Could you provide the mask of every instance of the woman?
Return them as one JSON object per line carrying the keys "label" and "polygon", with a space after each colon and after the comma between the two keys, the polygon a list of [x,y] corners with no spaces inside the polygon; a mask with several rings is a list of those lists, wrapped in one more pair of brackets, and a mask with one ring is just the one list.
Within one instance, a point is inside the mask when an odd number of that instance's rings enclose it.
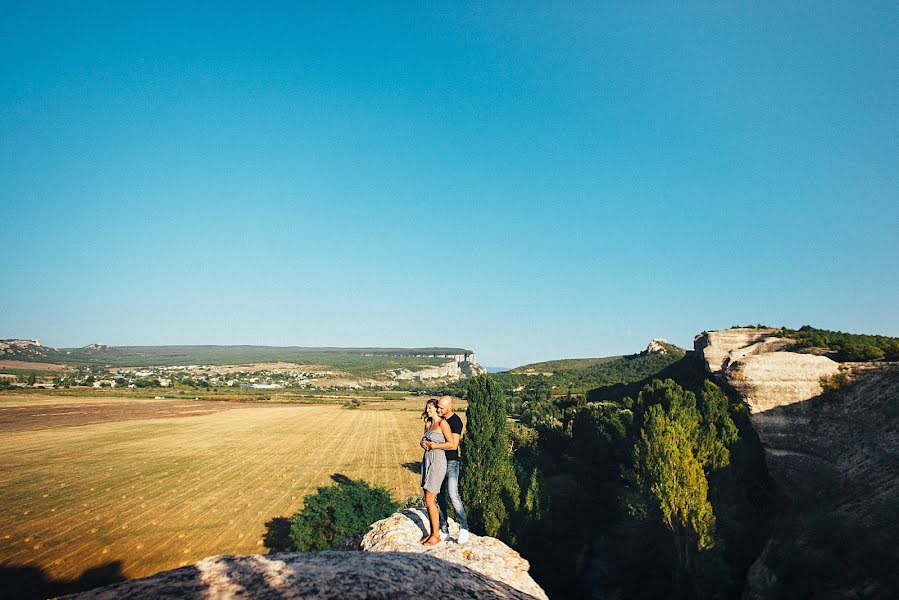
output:
{"label": "woman", "polygon": [[[436,498],[440,491],[447,469],[447,464],[444,451],[440,449],[426,449],[423,456],[421,468],[421,485],[424,490],[425,498],[430,525],[430,533],[421,538],[420,543],[427,545],[434,545],[440,542],[439,531],[439,515]],[[444,443],[447,439],[451,439],[451,431],[448,423],[437,414],[438,401],[433,398],[428,400],[422,415],[425,420],[425,426],[421,444],[427,445]]]}

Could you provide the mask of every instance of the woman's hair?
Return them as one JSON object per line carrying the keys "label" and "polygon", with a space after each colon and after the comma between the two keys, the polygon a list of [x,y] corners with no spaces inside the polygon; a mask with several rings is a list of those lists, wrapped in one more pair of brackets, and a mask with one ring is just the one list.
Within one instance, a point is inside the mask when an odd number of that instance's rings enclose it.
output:
{"label": "woman's hair", "polygon": [[436,411],[438,404],[438,400],[435,398],[429,398],[426,403],[422,414],[422,418],[427,422],[430,423],[431,419],[428,414],[427,409],[428,405],[433,405]]}

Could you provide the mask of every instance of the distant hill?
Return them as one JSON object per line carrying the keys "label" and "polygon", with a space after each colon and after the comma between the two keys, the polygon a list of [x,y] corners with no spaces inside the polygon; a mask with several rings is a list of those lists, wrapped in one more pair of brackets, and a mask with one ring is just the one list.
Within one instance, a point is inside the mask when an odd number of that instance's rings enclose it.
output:
{"label": "distant hill", "polygon": [[54,348],[42,345],[39,340],[0,340],[0,360],[14,360],[30,362],[49,362],[77,366],[140,367],[144,366],[223,365],[287,362],[328,367],[356,375],[361,375],[392,369],[410,369],[414,371],[425,367],[442,365],[447,362],[447,357],[468,356],[471,361],[475,361],[473,351],[464,348],[444,347],[404,348],[383,348],[375,347],[359,348],[237,345],[115,346],[92,344],[79,348]]}
{"label": "distant hill", "polygon": [[493,374],[494,378],[509,391],[537,386],[555,389],[557,394],[567,393],[569,387],[573,393],[584,393],[594,388],[637,381],[655,374],[684,357],[685,350],[661,340],[652,340],[643,352],[630,355],[594,358],[564,359],[535,363],[515,368],[509,371]]}

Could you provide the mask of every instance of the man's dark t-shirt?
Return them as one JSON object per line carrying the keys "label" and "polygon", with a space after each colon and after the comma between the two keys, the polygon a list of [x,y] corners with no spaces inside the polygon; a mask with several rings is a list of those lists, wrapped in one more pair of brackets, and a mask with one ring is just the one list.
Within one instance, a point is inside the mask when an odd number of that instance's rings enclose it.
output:
{"label": "man's dark t-shirt", "polygon": [[[461,435],[463,430],[463,423],[460,417],[454,413],[447,421],[452,433]],[[459,455],[458,450],[445,450],[445,457],[447,461],[452,460],[459,460]]]}

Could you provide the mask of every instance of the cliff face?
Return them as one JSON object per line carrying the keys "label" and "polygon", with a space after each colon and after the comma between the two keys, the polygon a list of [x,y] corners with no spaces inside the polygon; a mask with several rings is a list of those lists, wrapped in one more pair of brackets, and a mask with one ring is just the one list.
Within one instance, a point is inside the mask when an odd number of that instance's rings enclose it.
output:
{"label": "cliff face", "polygon": [[486,372],[478,363],[474,353],[438,356],[449,360],[443,365],[427,367],[418,371],[413,371],[406,369],[400,369],[389,372],[389,376],[396,380],[406,380],[419,379],[423,380],[436,379],[458,380],[464,377],[475,376]]}
{"label": "cliff face", "polygon": [[[345,551],[209,557],[194,565],[160,573],[151,577],[120,583],[71,596],[75,598],[109,599],[126,597],[135,599],[178,598],[332,599],[336,600],[372,598],[546,599],[546,595],[528,574],[529,565],[518,553],[494,538],[473,536],[464,546],[449,541],[428,548],[417,543],[424,531],[427,518],[421,509],[403,511],[373,524],[364,535],[344,543]],[[454,540],[459,527],[451,521],[450,531]]]}
{"label": "cliff face", "polygon": [[[877,556],[896,556],[895,544],[888,541],[890,528],[882,527],[884,510],[895,506],[899,495],[899,365],[879,363],[837,363],[824,356],[786,351],[786,340],[775,337],[774,330],[736,329],[699,334],[693,344],[709,372],[741,397],[750,409],[750,420],[764,448],[768,470],[790,502],[783,520],[792,523],[769,541],[768,547],[750,571],[746,598],[763,598],[777,581],[777,561],[788,555],[810,557],[823,549],[844,546],[850,552],[885,547]],[[880,597],[889,586],[882,577],[863,564],[854,564],[834,578],[833,593],[841,596]],[[860,533],[855,539],[821,542],[827,535],[829,521],[832,536],[838,530]],[[848,378],[841,387],[825,392],[822,383],[839,374]]]}

